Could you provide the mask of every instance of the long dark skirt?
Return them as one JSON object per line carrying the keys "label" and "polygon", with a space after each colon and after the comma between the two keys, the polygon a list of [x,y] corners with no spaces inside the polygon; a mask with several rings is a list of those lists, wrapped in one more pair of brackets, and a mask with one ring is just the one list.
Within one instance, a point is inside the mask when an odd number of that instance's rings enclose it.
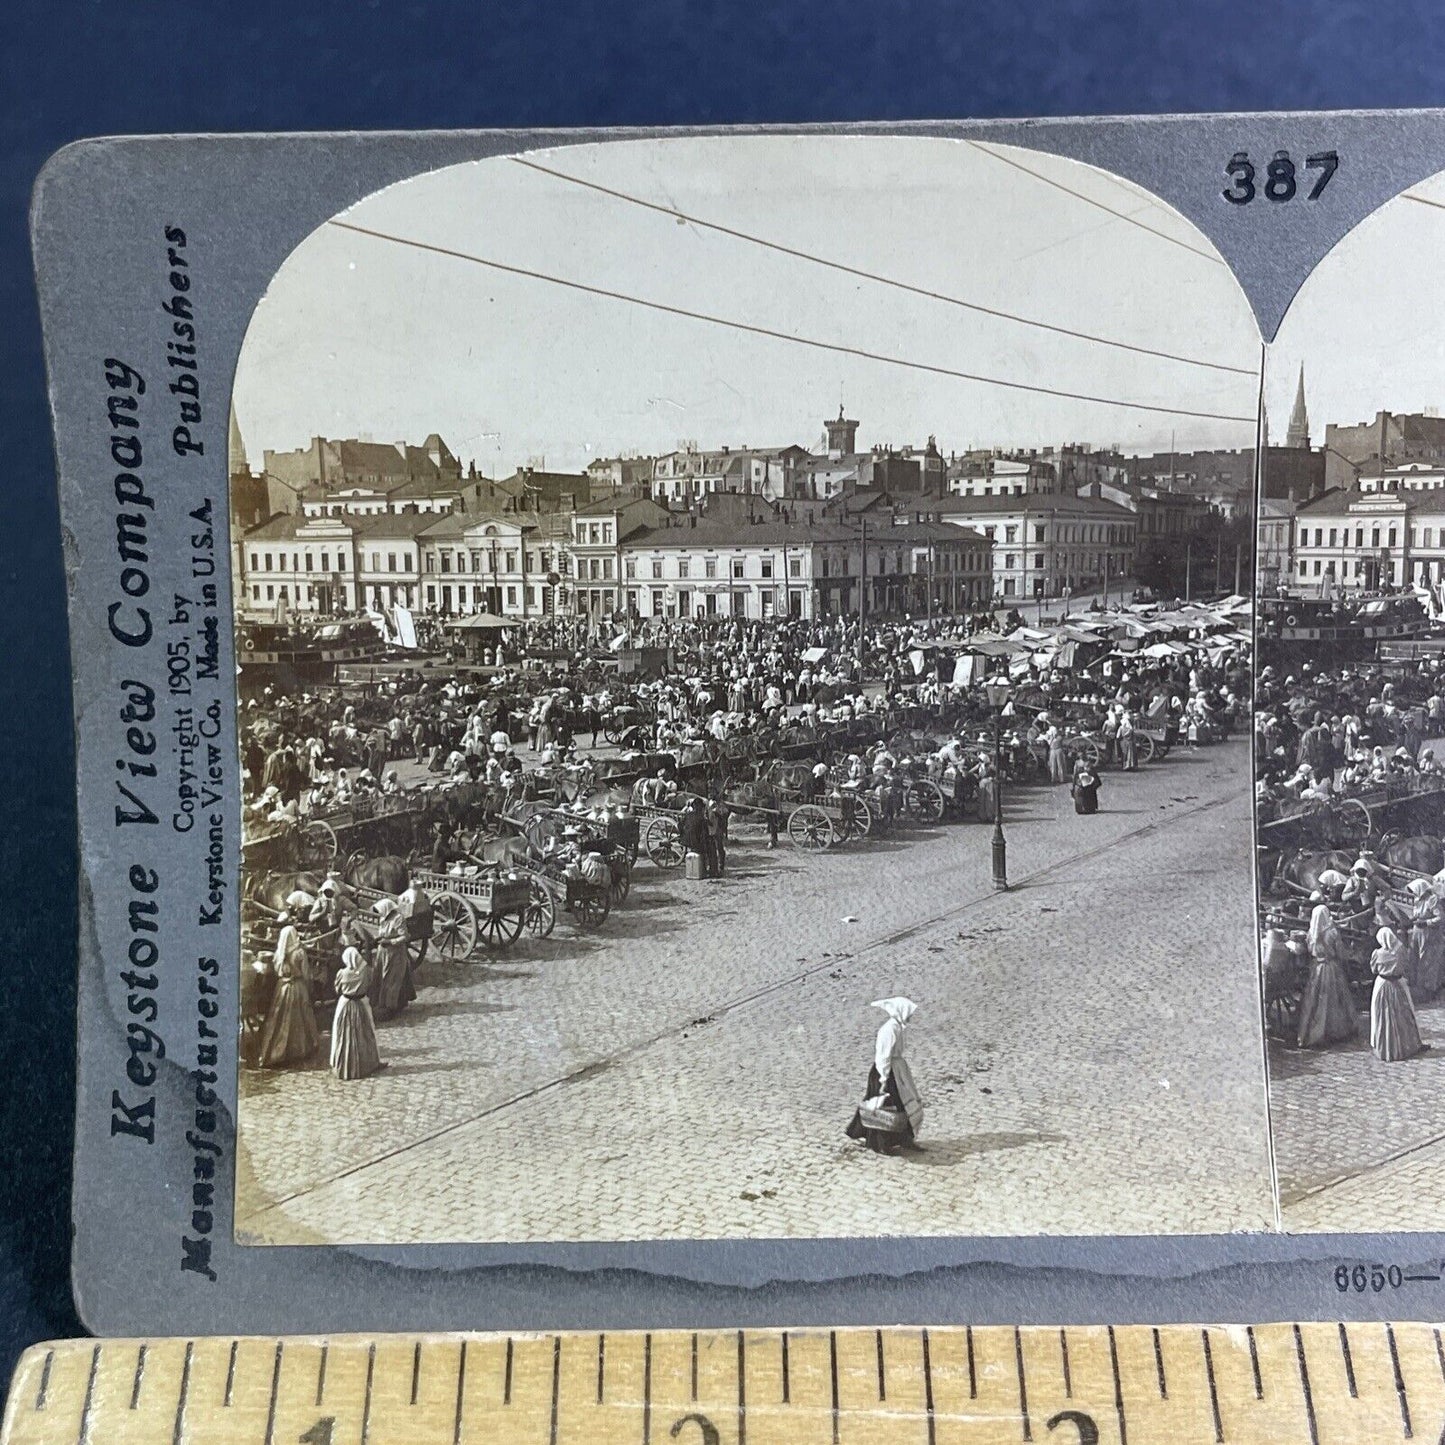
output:
{"label": "long dark skirt", "polygon": [[[887,1131],[870,1128],[863,1123],[860,1109],[856,1111],[845,1132],[848,1138],[865,1141],[870,1150],[880,1153],[890,1153],[901,1145],[913,1142],[914,1132],[903,1111],[903,1103],[894,1078],[890,1075],[888,1087],[884,1094],[890,1106],[901,1115],[904,1127],[901,1131]],[[865,1100],[876,1097],[880,1092],[880,1078],[875,1065],[870,1067],[864,1094]]]}
{"label": "long dark skirt", "polygon": [[314,1056],[319,1046],[320,1038],[308,985],[304,979],[283,979],[278,983],[263,1031],[259,1061],[262,1068],[279,1068],[307,1062]]}
{"label": "long dark skirt", "polygon": [[1074,803],[1076,813],[1082,815],[1091,815],[1098,812],[1098,803],[1099,787],[1097,783],[1087,786],[1075,784],[1073,789]]}

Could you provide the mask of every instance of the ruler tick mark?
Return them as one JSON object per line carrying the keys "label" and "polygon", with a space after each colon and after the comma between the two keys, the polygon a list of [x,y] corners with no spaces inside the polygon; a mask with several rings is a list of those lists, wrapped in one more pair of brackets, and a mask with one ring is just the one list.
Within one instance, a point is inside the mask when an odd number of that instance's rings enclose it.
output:
{"label": "ruler tick mark", "polygon": [[966,1326],[967,1361],[969,1378],[969,1399],[977,1399],[977,1385],[973,1331],[971,1326]]}
{"label": "ruler tick mark", "polygon": [[1120,1445],[1127,1445],[1127,1431],[1114,1326],[1107,1326],[1107,1335],[1109,1346],[1114,1387],[1114,1397],[1117,1420],[1119,1428]]}
{"label": "ruler tick mark", "polygon": [[1025,1377],[1021,1331],[1019,1327],[1014,1326],[1014,1339],[1016,1370],[1018,1381],[1020,1414],[1022,1425],[1022,1437],[1025,1442],[1032,1442],[1032,1437]]}
{"label": "ruler tick mark", "polygon": [[886,1382],[885,1349],[882,1332],[880,1328],[875,1332],[878,1381],[878,1397],[880,1402],[886,1401]]}
{"label": "ruler tick mark", "polygon": [[1299,1325],[1295,1323],[1293,1330],[1299,1372],[1311,1445],[1319,1445],[1318,1431],[1314,1408],[1313,1399],[1302,1335]]}
{"label": "ruler tick mark", "polygon": [[554,1335],[554,1342],[549,1437],[550,1445],[556,1445],[558,1437],[558,1430],[560,1395],[561,1335]]}
{"label": "ruler tick mark", "polygon": [[48,1350],[44,1359],[34,1407],[37,1412],[46,1408],[49,1383],[54,1360],[54,1350]]}
{"label": "ruler tick mark", "polygon": [[746,1445],[746,1381],[745,1358],[745,1334],[740,1329],[737,1333],[737,1360],[738,1382],[737,1412],[738,1424],[738,1445]]}
{"label": "ruler tick mark", "polygon": [[1066,1398],[1072,1399],[1072,1392],[1071,1371],[1067,1338],[1065,1330],[1061,1328],[1059,1332],[1059,1339],[1061,1354],[1062,1372]]}
{"label": "ruler tick mark", "polygon": [[1224,1437],[1209,1332],[1207,1328],[1201,1331],[1204,1358],[1209,1389],[1216,1445],[1222,1445]]}
{"label": "ruler tick mark", "polygon": [[185,1417],[194,1347],[194,1341],[188,1341],[185,1348],[176,1412],[173,1425],[172,1445],[181,1445],[184,1433]]}
{"label": "ruler tick mark", "polygon": [[1445,1380],[1445,1344],[1442,1344],[1440,1329],[1436,1326],[1432,1331],[1436,1349],[1437,1359],[1441,1370],[1442,1380]]}
{"label": "ruler tick mark", "polygon": [[456,1395],[453,1445],[460,1445],[463,1427],[463,1414],[467,1348],[468,1343],[464,1338],[460,1346]]}
{"label": "ruler tick mark", "polygon": [[605,1379],[605,1333],[599,1333],[597,1343],[597,1374],[596,1397],[598,1405],[604,1403]]}
{"label": "ruler tick mark", "polygon": [[1159,1395],[1162,1400],[1167,1400],[1168,1396],[1166,1375],[1162,1351],[1162,1343],[1159,1329],[1155,1327],[1152,1331],[1152,1337]]}
{"label": "ruler tick mark", "polygon": [[[921,1333],[922,1360],[925,1391],[925,1403],[927,1426],[927,1434],[929,1445],[936,1445],[936,1429],[935,1406],[931,1367],[930,1341],[928,1330],[924,1328]],[[1025,1439],[1029,1440],[1027,1417],[1025,1412]]]}
{"label": "ruler tick mark", "polygon": [[789,1350],[789,1339],[787,1331],[783,1331],[781,1337],[781,1367],[782,1403],[786,1404],[790,1403]]}
{"label": "ruler tick mark", "polygon": [[1352,1353],[1345,1322],[1338,1322],[1338,1334],[1341,1352],[1346,1374],[1347,1385],[1351,1398],[1358,1398],[1357,1384],[1353,1364]]}
{"label": "ruler tick mark", "polygon": [[[360,1441],[362,1445],[367,1445],[369,1436],[376,1348],[374,1340],[368,1348],[367,1371],[365,1385]],[[278,1357],[278,1373],[279,1371],[279,1355]]]}
{"label": "ruler tick mark", "polygon": [[320,1406],[323,1401],[326,1374],[329,1350],[329,1343],[323,1341],[320,1350],[315,1398],[315,1405]]}
{"label": "ruler tick mark", "polygon": [[144,1375],[148,1346],[142,1342],[138,1350],[137,1359],[129,1405],[130,1410],[137,1410]]}
{"label": "ruler tick mark", "polygon": [[[643,1445],[650,1445],[651,1414],[652,1360],[652,1335],[648,1332],[644,1337],[643,1423]],[[696,1396],[696,1334],[693,1338],[694,1353],[693,1360],[693,1372],[694,1400]]]}
{"label": "ruler tick mark", "polygon": [[694,1331],[691,1336],[691,1369],[690,1386],[691,1402],[696,1403],[698,1399],[698,1335]]}
{"label": "ruler tick mark", "polygon": [[506,1343],[503,1390],[503,1405],[511,1405],[513,1364],[513,1339],[509,1336]]}
{"label": "ruler tick mark", "polygon": [[1255,1397],[1258,1401],[1264,1399],[1263,1384],[1261,1374],[1256,1341],[1253,1326],[1247,1326],[1246,1333],[1249,1349]]}
{"label": "ruler tick mark", "polygon": [[[279,1387],[279,1380],[284,1344],[278,1340],[275,1350],[265,1434],[265,1445],[273,1445],[275,1420]],[[365,1437],[363,1432],[363,1442]]]}
{"label": "ruler tick mark", "polygon": [[830,1331],[829,1338],[831,1385],[832,1445],[839,1445],[840,1431],[840,1406],[836,1331]]}
{"label": "ruler tick mark", "polygon": [[1390,1354],[1395,1388],[1399,1404],[1404,1438],[1408,1439],[1413,1438],[1412,1424],[1405,1383],[1403,1378],[1395,1335],[1391,1324],[1386,1323],[1385,1328]]}
{"label": "ruler tick mark", "polygon": [[417,1402],[419,1385],[419,1379],[421,1364],[421,1343],[418,1339],[414,1345],[410,1400],[410,1405],[415,1406]]}
{"label": "ruler tick mark", "polygon": [[235,1373],[239,1341],[233,1340],[229,1348],[228,1367],[223,1396],[223,1407],[230,1407],[232,1403]]}
{"label": "ruler tick mark", "polygon": [[79,1425],[78,1438],[80,1445],[85,1445],[89,1438],[89,1419],[93,1403],[94,1389],[102,1347],[98,1344],[93,1348],[85,1393],[83,1401]]}

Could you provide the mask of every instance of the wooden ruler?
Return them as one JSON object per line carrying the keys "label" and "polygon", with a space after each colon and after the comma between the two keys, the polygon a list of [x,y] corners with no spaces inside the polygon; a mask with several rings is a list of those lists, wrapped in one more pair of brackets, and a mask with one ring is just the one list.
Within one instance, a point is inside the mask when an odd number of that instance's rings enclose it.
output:
{"label": "wooden ruler", "polygon": [[415,1336],[65,1341],[28,1350],[11,1382],[0,1445],[655,1445],[1098,1445],[1152,1445],[1425,1441],[1436,1445],[1445,1423],[1445,1356],[1440,1329],[1420,1324],[1285,1323],[1255,1326],[890,1328]]}

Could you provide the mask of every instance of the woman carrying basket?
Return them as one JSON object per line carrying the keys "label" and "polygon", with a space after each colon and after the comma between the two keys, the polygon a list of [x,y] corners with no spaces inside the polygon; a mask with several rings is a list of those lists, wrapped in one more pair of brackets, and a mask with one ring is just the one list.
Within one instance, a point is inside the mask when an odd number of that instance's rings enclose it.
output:
{"label": "woman carrying basket", "polygon": [[865,1097],[846,1129],[848,1137],[864,1141],[873,1152],[890,1153],[899,1147],[911,1146],[922,1123],[924,1110],[904,1054],[904,1042],[908,1023],[917,1006],[907,998],[897,997],[872,1002],[871,1006],[882,1010],[887,1017],[876,1035],[874,1061],[870,1069],[865,1089]]}

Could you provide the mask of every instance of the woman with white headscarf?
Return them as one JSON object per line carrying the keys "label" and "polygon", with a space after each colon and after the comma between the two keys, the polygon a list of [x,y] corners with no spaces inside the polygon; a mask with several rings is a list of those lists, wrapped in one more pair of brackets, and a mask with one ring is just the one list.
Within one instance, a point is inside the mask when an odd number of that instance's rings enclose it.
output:
{"label": "woman with white headscarf", "polygon": [[405,1006],[417,997],[411,975],[407,944],[407,921],[394,900],[384,897],[375,904],[374,909],[381,921],[375,936],[376,945],[372,979],[369,990],[375,1021],[386,1021],[400,1013]]}
{"label": "woman with white headscarf", "polygon": [[1415,878],[1407,885],[1411,898],[1410,941],[1413,956],[1411,978],[1412,994],[1428,1002],[1438,993],[1445,978],[1445,920],[1439,896],[1430,881]]}
{"label": "woman with white headscarf", "polygon": [[306,951],[298,932],[289,915],[283,912],[278,917],[281,928],[273,959],[276,987],[262,1034],[259,1061],[262,1068],[279,1068],[310,1061],[321,1041],[310,994],[310,982]]}
{"label": "woman with white headscarf", "polygon": [[1354,1038],[1356,1033],[1355,1013],[1344,968],[1345,944],[1320,891],[1310,894],[1313,905],[1307,938],[1311,969],[1298,1015],[1298,1047],[1316,1049]]}
{"label": "woman with white headscarf", "polygon": [[1404,1061],[1427,1047],[1422,1043],[1408,982],[1410,967],[1409,949],[1389,927],[1383,927],[1376,932],[1378,946],[1371,957],[1371,968],[1376,977],[1371,1004],[1371,1048],[1383,1062]]}
{"label": "woman with white headscarf", "polygon": [[356,947],[346,947],[334,982],[338,998],[332,1027],[330,1066],[337,1079],[358,1081],[382,1068],[374,1020],[368,995],[370,984],[370,967]]}
{"label": "woman with white headscarf", "polygon": [[887,1015],[876,1036],[874,1057],[865,1088],[865,1097],[846,1129],[847,1137],[863,1140],[873,1152],[888,1153],[901,1145],[911,1145],[922,1122],[924,1110],[904,1054],[905,1032],[917,1005],[907,998],[897,997],[874,1001],[872,1006]]}

